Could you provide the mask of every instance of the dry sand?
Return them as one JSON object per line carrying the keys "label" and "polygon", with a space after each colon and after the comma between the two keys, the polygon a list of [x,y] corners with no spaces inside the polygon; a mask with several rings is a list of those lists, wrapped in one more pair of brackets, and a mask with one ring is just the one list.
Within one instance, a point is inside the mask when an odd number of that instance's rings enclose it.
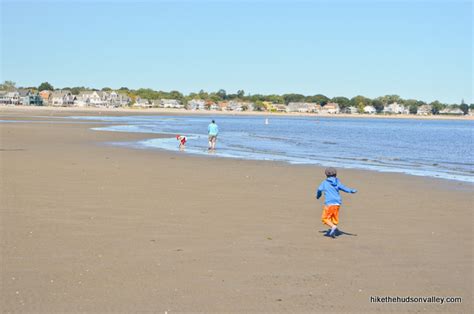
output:
{"label": "dry sand", "polygon": [[[356,195],[344,195],[340,228],[357,236],[344,235],[334,240],[321,235],[324,228],[320,221],[321,202],[314,199],[314,190],[323,178],[323,169],[310,166],[292,166],[282,163],[249,161],[189,156],[184,153],[131,149],[103,144],[110,141],[131,141],[156,135],[103,132],[89,130],[95,124],[66,123],[44,123],[45,118],[28,118],[35,113],[2,110],[0,119],[28,119],[30,123],[0,123],[0,160],[1,278],[0,307],[3,312],[55,313],[60,312],[156,312],[372,312],[379,311],[468,313],[472,307],[473,260],[472,195],[473,186],[467,183],[377,172],[341,170],[340,177],[344,183],[359,190]],[[402,304],[370,303],[369,296],[462,296],[462,304]]]}

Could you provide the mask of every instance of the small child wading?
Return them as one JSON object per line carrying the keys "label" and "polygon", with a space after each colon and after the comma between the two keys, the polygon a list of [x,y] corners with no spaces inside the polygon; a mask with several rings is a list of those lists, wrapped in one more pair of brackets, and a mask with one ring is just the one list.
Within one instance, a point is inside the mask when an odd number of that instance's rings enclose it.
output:
{"label": "small child wading", "polygon": [[342,200],[339,191],[341,190],[347,193],[356,193],[357,190],[349,188],[345,186],[338,180],[337,176],[337,172],[335,168],[326,168],[325,173],[327,179],[322,182],[319,187],[316,194],[318,200],[324,192],[325,200],[322,215],[322,222],[327,225],[331,227],[331,228],[327,234],[333,238],[335,238],[337,229],[338,222],[338,217],[339,209],[342,203]]}
{"label": "small child wading", "polygon": [[178,135],[176,137],[177,141],[178,139],[179,145],[179,149],[184,151],[185,147],[187,140],[186,136]]}

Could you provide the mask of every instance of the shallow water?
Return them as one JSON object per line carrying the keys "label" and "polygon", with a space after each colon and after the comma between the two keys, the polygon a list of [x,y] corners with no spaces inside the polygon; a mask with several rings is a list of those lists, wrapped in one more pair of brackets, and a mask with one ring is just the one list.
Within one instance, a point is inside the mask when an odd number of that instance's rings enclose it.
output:
{"label": "shallow water", "polygon": [[[215,156],[261,160],[273,160],[299,164],[315,164],[325,166],[366,169],[443,178],[469,182],[474,182],[473,139],[473,121],[443,120],[383,119],[300,117],[269,117],[269,125],[265,125],[265,117],[247,116],[219,116],[216,120],[220,130]],[[118,125],[95,128],[97,130],[171,134],[172,138],[150,139],[128,144],[132,147],[172,150],[178,151],[178,143],[174,136],[178,134],[186,135],[188,139],[186,153],[207,154],[207,126],[213,117],[207,116],[164,116],[86,117],[81,116],[72,118],[83,120],[95,120],[118,123]]]}

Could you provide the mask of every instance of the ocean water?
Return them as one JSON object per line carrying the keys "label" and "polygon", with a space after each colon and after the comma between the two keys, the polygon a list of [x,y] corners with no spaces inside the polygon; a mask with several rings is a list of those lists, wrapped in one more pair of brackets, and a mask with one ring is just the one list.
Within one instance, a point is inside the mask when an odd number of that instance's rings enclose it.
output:
{"label": "ocean water", "polygon": [[[413,175],[435,177],[470,182],[474,182],[473,135],[474,121],[448,120],[378,119],[308,117],[268,117],[269,124],[265,124],[265,116],[219,116],[215,118],[220,130],[217,145],[217,151],[211,156],[263,160],[282,161],[295,164],[308,164],[404,173]],[[207,155],[207,126],[213,117],[209,116],[146,116],[104,117],[72,117],[76,119],[99,120],[115,124],[94,129],[104,131],[158,133],[170,134],[172,138],[155,138],[126,144],[133,148],[156,149],[178,151],[177,134],[186,135],[188,139],[185,153]]]}

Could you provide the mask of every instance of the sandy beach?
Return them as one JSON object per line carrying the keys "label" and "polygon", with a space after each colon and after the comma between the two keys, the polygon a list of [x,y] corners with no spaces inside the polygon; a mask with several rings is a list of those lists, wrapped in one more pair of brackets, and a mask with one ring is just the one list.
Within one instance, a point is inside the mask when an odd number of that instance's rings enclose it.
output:
{"label": "sandy beach", "polygon": [[[0,120],[20,120],[28,123],[0,123],[0,238],[1,260],[0,307],[3,313],[134,312],[172,313],[177,312],[321,312],[435,312],[468,313],[473,306],[473,207],[473,184],[405,175],[341,169],[339,176],[344,183],[359,190],[357,194],[345,195],[340,217],[342,231],[352,234],[333,239],[323,236],[324,227],[320,221],[322,202],[315,199],[315,189],[324,178],[324,169],[313,166],[296,166],[283,163],[191,156],[185,153],[154,150],[138,150],[106,144],[152,137],[158,135],[92,131],[97,124],[55,119],[54,116],[98,114],[87,111],[1,108]],[[371,297],[462,297],[462,303],[372,303]],[[100,111],[104,115],[126,115],[130,112]]]}

